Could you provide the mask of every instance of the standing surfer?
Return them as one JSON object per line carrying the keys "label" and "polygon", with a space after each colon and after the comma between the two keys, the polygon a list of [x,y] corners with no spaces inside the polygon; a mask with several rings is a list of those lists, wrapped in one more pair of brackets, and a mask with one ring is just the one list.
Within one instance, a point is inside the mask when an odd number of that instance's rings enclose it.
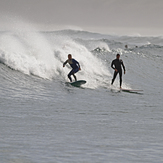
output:
{"label": "standing surfer", "polygon": [[119,73],[120,83],[120,87],[121,89],[122,81],[122,70],[121,65],[123,67],[124,73],[125,75],[125,67],[122,60],[118,59],[120,58],[120,54],[117,54],[116,57],[116,59],[112,61],[111,66],[115,71],[114,72],[113,78],[111,84],[113,85],[115,79],[118,73]]}
{"label": "standing surfer", "polygon": [[76,82],[77,80],[77,79],[75,75],[74,74],[78,72],[80,70],[81,70],[79,62],[78,62],[74,59],[73,59],[71,54],[68,54],[68,60],[67,60],[63,63],[63,67],[65,67],[65,66],[68,62],[72,68],[73,69],[69,72],[68,77],[71,83],[72,81],[71,75],[73,75]]}

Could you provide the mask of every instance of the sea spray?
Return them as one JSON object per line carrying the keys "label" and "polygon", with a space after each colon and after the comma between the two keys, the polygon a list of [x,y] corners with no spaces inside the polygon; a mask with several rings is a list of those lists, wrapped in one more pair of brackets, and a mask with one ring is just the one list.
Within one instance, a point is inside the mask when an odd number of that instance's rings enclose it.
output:
{"label": "sea spray", "polygon": [[18,33],[9,32],[4,34],[0,36],[0,43],[1,41],[0,50],[1,50],[0,57],[1,62],[2,62],[13,69],[17,70],[26,74],[31,74],[44,78],[51,79],[53,76],[53,72],[57,73],[57,69],[58,61],[54,59],[53,52],[49,46],[47,42],[40,34],[36,32],[32,32]]}
{"label": "sea spray", "polygon": [[96,87],[101,86],[108,81],[108,78],[110,78],[110,73],[107,68],[104,62],[95,56],[83,45],[66,35],[56,35],[53,33],[50,40],[46,37],[45,33],[37,31],[34,27],[27,23],[21,20],[16,20],[16,22],[12,28],[11,31],[2,33],[0,35],[0,61],[5,64],[12,69],[17,70],[23,73],[30,75],[30,74],[38,76],[42,78],[51,79],[55,80],[59,78],[64,81],[68,81],[67,75],[71,69],[70,67],[63,69],[62,64],[67,58],[67,56],[70,52],[74,58],[79,61],[82,70],[77,73],[77,79],[83,79],[87,81],[87,87],[95,88]]}
{"label": "sea spray", "polygon": [[59,74],[58,65],[61,63],[56,59],[54,57],[54,52],[51,47],[47,40],[32,24],[27,21],[25,21],[19,17],[15,17],[9,16],[7,18],[9,26],[6,31],[1,33],[0,36],[0,61],[5,64],[9,67],[29,75],[31,74],[44,78],[48,79],[52,79],[54,76],[54,74]]}

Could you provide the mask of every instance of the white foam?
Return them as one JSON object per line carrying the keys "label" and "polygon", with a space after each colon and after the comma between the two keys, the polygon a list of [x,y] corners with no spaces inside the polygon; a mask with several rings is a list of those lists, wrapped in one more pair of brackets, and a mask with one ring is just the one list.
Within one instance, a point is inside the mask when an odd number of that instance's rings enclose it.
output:
{"label": "white foam", "polygon": [[52,79],[57,79],[61,76],[63,80],[68,81],[67,75],[71,68],[67,67],[63,69],[62,64],[67,58],[67,54],[71,53],[73,57],[80,63],[81,67],[81,71],[77,73],[77,79],[83,79],[87,81],[87,85],[86,86],[91,88],[95,88],[102,85],[103,83],[107,83],[109,76],[110,78],[110,73],[105,65],[101,60],[97,58],[84,46],[76,42],[67,36],[61,35],[55,35],[50,36],[39,32],[30,24],[20,20],[14,18],[14,23],[10,32],[6,32],[0,35],[0,43],[1,41],[0,48],[1,52],[0,53],[0,58],[1,62],[14,69],[29,75],[33,74],[43,78]]}
{"label": "white foam", "polygon": [[[110,73],[107,68],[105,64],[101,60],[97,58],[84,46],[80,44],[75,42],[70,38],[66,38],[66,40],[60,41],[57,38],[57,42],[61,43],[59,45],[55,44],[57,56],[61,61],[62,63],[67,59],[67,55],[70,54],[72,54],[73,58],[77,60],[80,63],[81,67],[81,72],[80,70],[77,74],[77,78],[79,79],[83,79],[87,81],[87,86],[92,88],[96,87],[100,85],[107,80],[108,80],[108,77],[110,77]],[[66,79],[67,79],[67,75],[70,70],[70,67],[68,66],[62,70],[65,72],[67,72],[63,74],[65,78]]]}

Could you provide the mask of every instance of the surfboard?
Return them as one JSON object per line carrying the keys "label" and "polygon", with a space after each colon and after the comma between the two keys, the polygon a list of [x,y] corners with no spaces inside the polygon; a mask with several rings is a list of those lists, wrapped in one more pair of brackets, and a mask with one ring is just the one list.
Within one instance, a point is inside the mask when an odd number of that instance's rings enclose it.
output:
{"label": "surfboard", "polygon": [[121,91],[131,93],[135,93],[142,94],[143,90],[139,90],[129,89],[120,89]]}
{"label": "surfboard", "polygon": [[87,82],[84,80],[80,80],[76,81],[69,84],[76,87],[79,87]]}

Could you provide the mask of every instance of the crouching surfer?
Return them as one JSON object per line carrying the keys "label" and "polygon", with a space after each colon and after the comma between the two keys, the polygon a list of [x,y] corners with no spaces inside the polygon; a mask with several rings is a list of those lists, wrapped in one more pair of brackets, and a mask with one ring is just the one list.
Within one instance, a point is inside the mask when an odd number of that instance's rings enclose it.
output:
{"label": "crouching surfer", "polygon": [[74,59],[73,59],[71,54],[68,54],[68,60],[67,60],[63,63],[63,67],[65,67],[65,66],[68,62],[72,68],[73,69],[69,72],[68,77],[71,83],[72,81],[71,75],[73,75],[73,76],[76,82],[77,80],[77,79],[75,75],[74,74],[78,72],[80,70],[81,70],[79,62],[78,62]]}

